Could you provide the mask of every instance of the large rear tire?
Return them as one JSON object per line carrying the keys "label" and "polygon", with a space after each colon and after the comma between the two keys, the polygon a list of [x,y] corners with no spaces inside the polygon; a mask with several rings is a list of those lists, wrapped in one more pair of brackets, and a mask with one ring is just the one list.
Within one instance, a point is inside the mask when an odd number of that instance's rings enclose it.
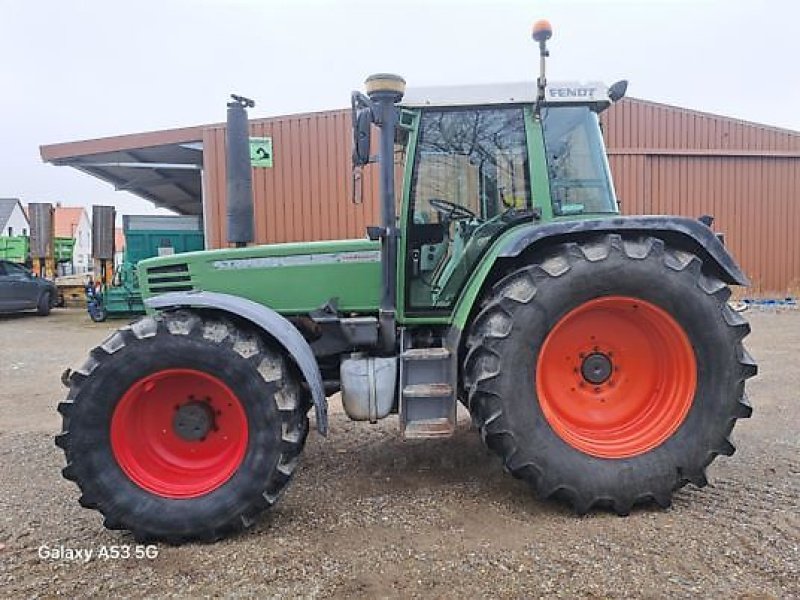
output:
{"label": "large rear tire", "polygon": [[655,237],[624,238],[608,235],[579,243],[560,244],[532,264],[513,271],[494,286],[469,330],[464,368],[468,406],[486,444],[501,456],[508,471],[529,482],[542,498],[563,497],[582,515],[594,506],[609,506],[619,514],[627,514],[635,503],[653,500],[663,507],[670,506],[672,492],[689,482],[701,487],[707,483],[705,469],[718,454],[731,455],[735,450],[728,437],[737,419],[750,416],[743,383],[756,373],[756,366],[741,342],[751,329],[744,319],[728,307],[729,289],[698,256],[666,245]]}
{"label": "large rear tire", "polygon": [[137,540],[160,540],[172,543],[215,540],[252,524],[259,513],[273,505],[291,479],[308,432],[307,404],[303,399],[297,375],[279,350],[270,346],[254,329],[211,315],[180,311],[144,318],[114,333],[92,352],[84,366],[69,376],[70,394],[58,407],[63,417],[63,429],[55,443],[65,451],[67,464],[62,473],[81,488],[80,505],[101,511],[107,528],[131,530]]}

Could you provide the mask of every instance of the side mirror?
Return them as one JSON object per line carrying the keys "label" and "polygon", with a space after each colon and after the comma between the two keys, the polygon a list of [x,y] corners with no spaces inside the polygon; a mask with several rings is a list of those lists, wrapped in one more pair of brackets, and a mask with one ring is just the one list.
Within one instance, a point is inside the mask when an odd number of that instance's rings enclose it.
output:
{"label": "side mirror", "polygon": [[626,93],[628,85],[628,80],[620,80],[610,86],[608,90],[608,95],[613,104],[624,97]]}
{"label": "side mirror", "polygon": [[354,166],[362,166],[370,163],[370,147],[371,127],[373,120],[371,105],[369,99],[359,92],[353,91],[351,98],[351,110],[353,134],[353,139],[352,158]]}
{"label": "side mirror", "polygon": [[370,144],[372,119],[371,110],[365,106],[357,110],[354,128],[353,161],[355,165],[367,165],[370,161]]}

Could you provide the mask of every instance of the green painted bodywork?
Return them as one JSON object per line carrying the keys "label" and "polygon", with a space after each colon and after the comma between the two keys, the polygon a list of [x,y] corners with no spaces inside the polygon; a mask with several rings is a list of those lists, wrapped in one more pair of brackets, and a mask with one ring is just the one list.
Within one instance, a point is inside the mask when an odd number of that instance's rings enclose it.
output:
{"label": "green painted bodywork", "polygon": [[[379,305],[381,282],[379,255],[380,243],[365,239],[279,244],[186,253],[176,256],[153,258],[139,264],[140,287],[145,298],[158,293],[196,289],[224,293],[249,299],[267,306],[283,315],[307,314],[335,298],[338,309],[345,312],[376,313]],[[183,264],[187,265],[188,273],[181,271],[151,273],[154,268],[162,269]]]}

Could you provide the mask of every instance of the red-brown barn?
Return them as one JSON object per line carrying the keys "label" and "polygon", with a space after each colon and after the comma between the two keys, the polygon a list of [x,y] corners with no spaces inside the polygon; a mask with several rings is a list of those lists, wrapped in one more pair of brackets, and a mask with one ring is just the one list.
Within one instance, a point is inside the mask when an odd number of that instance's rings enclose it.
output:
{"label": "red-brown barn", "polygon": [[[717,230],[725,232],[727,243],[753,282],[750,294],[783,295],[800,291],[800,187],[800,132],[791,131],[628,97],[601,115],[610,161],[623,211],[629,214],[715,215]],[[273,168],[254,168],[255,232],[258,243],[362,237],[367,225],[378,223],[377,178],[367,169],[364,204],[352,205],[350,171],[351,132],[349,110],[330,111],[251,120],[251,137],[272,137],[274,152]],[[225,187],[224,124],[195,127],[44,146],[40,149],[44,161],[73,166],[181,214],[203,214],[208,247],[225,246]]]}

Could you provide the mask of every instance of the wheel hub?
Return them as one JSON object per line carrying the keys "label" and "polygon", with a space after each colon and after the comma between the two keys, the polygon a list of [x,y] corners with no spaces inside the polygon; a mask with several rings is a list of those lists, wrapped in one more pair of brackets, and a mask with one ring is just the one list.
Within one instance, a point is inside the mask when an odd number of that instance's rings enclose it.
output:
{"label": "wheel hub", "polygon": [[662,444],[681,426],[692,404],[696,389],[697,369],[693,348],[682,326],[665,309],[639,298],[622,296],[603,296],[584,302],[567,313],[551,328],[540,350],[536,368],[537,399],[545,418],[555,434],[579,451],[601,458],[620,459],[640,455]]}
{"label": "wheel hub", "polygon": [[182,439],[188,441],[199,441],[204,440],[210,431],[215,427],[213,411],[209,405],[203,402],[195,401],[191,401],[182,405],[177,408],[173,419],[173,431]]}
{"label": "wheel hub", "polygon": [[611,375],[613,368],[612,362],[606,354],[599,352],[595,352],[586,356],[581,367],[581,373],[584,379],[589,383],[595,385],[601,384],[608,380]]}
{"label": "wheel hub", "polygon": [[115,459],[130,480],[149,492],[165,498],[195,498],[213,491],[230,479],[240,467],[248,448],[248,418],[243,404],[227,384],[220,379],[206,372],[188,368],[171,368],[155,372],[133,383],[118,402],[111,421],[111,444]]}

